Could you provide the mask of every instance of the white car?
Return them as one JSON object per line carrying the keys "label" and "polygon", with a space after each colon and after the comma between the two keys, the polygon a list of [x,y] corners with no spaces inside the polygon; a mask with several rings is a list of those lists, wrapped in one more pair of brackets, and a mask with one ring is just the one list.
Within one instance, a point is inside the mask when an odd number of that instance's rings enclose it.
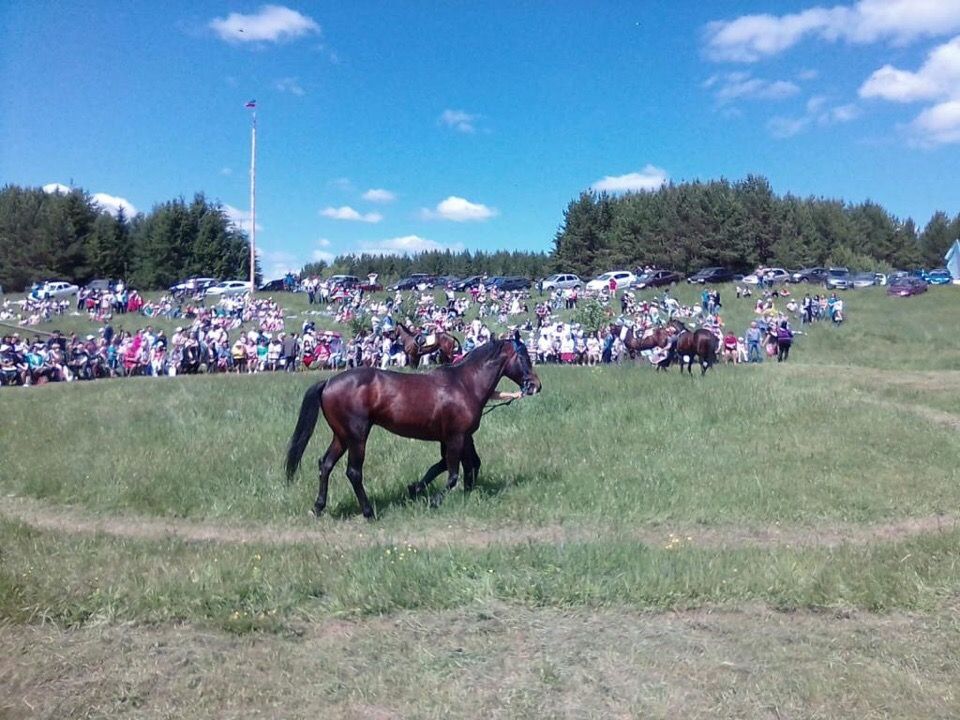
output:
{"label": "white car", "polygon": [[761,280],[765,279],[770,275],[772,275],[773,284],[780,284],[788,282],[792,280],[792,275],[786,270],[782,268],[765,268],[755,273],[751,274],[744,277],[742,282],[751,285],[756,285],[760,284]]}
{"label": "white car", "polygon": [[543,290],[578,288],[582,287],[583,284],[579,276],[572,274],[565,274],[561,273],[552,275],[542,280],[542,286]]}
{"label": "white car", "polygon": [[78,286],[64,281],[50,281],[43,284],[35,293],[35,297],[39,299],[46,299],[63,297],[77,294],[79,290]]}
{"label": "white car", "polygon": [[586,289],[595,292],[609,287],[611,278],[615,279],[617,290],[629,288],[635,281],[636,277],[632,272],[624,271],[610,271],[599,276],[587,283]]}
{"label": "white car", "polygon": [[220,281],[214,278],[198,277],[186,280],[170,287],[170,291],[175,293],[180,292],[186,292],[193,293],[199,291],[204,291],[211,287],[220,283]]}
{"label": "white car", "polygon": [[231,280],[227,280],[219,283],[210,287],[206,291],[206,295],[217,296],[227,296],[242,295],[251,292],[251,285],[249,281]]}

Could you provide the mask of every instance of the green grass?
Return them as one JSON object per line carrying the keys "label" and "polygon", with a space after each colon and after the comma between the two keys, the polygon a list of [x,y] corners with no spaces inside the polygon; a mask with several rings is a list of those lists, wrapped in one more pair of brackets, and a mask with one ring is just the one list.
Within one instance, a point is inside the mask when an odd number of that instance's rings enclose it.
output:
{"label": "green grass", "polygon": [[[453,491],[439,509],[406,499],[406,486],[437,459],[438,447],[374,431],[368,444],[365,484],[379,516],[375,523],[363,521],[341,464],[332,474],[329,513],[318,521],[305,516],[316,492],[316,464],[330,436],[322,420],[294,484],[286,484],[281,465],[303,393],[320,373],[117,380],[0,391],[0,496],[18,495],[30,502],[1,497],[0,580],[0,683],[14,682],[0,712],[45,717],[239,715],[251,707],[268,716],[390,717],[461,717],[646,716],[665,717],[956,717],[960,533],[960,342],[957,289],[947,286],[907,300],[887,298],[880,289],[847,293],[848,322],[839,329],[819,324],[798,338],[789,364],[716,368],[704,378],[657,374],[649,367],[539,368],[545,391],[487,416],[476,438],[484,469],[475,492]],[[744,328],[752,317],[752,303],[724,290],[727,323]],[[176,532],[185,527],[209,530],[207,542],[189,542]],[[306,297],[285,298],[299,325]],[[683,286],[675,293],[691,301],[697,290]],[[171,534],[139,532],[169,526]]]}
{"label": "green grass", "polygon": [[534,607],[632,607],[657,610],[762,601],[783,609],[807,607],[931,610],[960,590],[960,530],[875,546],[844,545],[836,548],[782,548],[708,549],[669,545],[657,547],[621,539],[597,543],[498,545],[480,549],[453,547],[426,549],[395,543],[342,553],[319,544],[224,546],[173,541],[151,542],[125,539],[57,537],[5,521],[0,524],[5,559],[0,574],[0,617],[16,621],[50,621],[68,626],[123,621],[209,623],[228,630],[281,629],[293,621],[313,621],[332,616],[366,616],[408,610],[431,611],[499,601]]}
{"label": "green grass", "polygon": [[[405,500],[405,487],[438,458],[438,447],[374,431],[368,446],[364,482],[383,522],[391,526],[438,521],[594,522],[624,528],[636,523],[678,521],[707,523],[834,520],[865,521],[951,509],[960,504],[960,454],[954,429],[865,402],[850,379],[767,364],[761,367],[721,368],[704,380],[658,375],[646,368],[541,368],[544,393],[490,414],[477,434],[477,447],[484,461],[479,491],[468,497],[456,492],[438,512]],[[0,489],[108,513],[121,511],[160,516],[285,522],[303,516],[315,493],[316,463],[331,436],[322,419],[295,484],[287,486],[282,473],[283,457],[304,389],[317,378],[314,374],[127,380],[4,391],[5,430],[0,436],[0,453],[5,459]],[[335,518],[355,514],[357,504],[340,465],[332,475],[330,512]],[[959,399],[960,389],[943,390]]]}

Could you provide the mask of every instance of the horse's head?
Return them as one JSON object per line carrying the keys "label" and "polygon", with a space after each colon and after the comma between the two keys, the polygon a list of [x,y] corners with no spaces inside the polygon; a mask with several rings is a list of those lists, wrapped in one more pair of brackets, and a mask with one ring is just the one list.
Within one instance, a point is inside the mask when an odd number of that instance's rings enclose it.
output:
{"label": "horse's head", "polygon": [[524,343],[516,338],[508,341],[504,341],[504,347],[508,357],[504,370],[504,375],[521,387],[523,395],[532,395],[538,393],[541,389],[541,382],[533,367],[531,359]]}

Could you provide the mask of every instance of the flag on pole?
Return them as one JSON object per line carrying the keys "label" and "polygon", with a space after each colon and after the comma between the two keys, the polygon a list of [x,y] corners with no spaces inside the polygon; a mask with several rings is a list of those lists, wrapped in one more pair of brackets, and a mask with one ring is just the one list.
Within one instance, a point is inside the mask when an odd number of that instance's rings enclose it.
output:
{"label": "flag on pole", "polygon": [[249,108],[254,109],[256,108],[256,100],[250,100],[245,104],[245,108]]}

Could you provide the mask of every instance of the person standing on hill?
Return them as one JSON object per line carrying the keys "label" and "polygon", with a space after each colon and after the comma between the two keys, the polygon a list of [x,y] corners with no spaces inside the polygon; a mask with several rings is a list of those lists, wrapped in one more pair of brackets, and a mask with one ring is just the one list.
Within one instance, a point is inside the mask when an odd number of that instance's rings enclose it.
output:
{"label": "person standing on hill", "polygon": [[792,343],[793,337],[793,333],[789,326],[787,321],[783,319],[780,323],[776,331],[777,345],[777,361],[782,362],[787,361]]}
{"label": "person standing on hill", "polygon": [[748,362],[753,363],[758,363],[762,362],[762,355],[760,346],[763,334],[758,325],[754,320],[750,325],[746,332],[746,338]]}

